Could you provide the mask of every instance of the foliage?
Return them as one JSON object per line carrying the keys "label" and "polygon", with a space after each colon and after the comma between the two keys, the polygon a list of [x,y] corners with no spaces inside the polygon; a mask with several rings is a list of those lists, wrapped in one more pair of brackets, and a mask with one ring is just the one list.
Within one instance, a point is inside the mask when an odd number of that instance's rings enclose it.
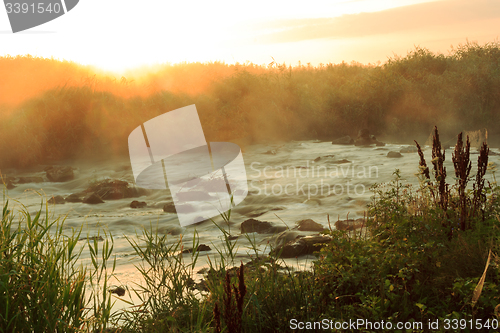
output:
{"label": "foliage", "polygon": [[322,249],[320,260],[315,263],[319,290],[319,311],[335,318],[369,318],[374,321],[380,320],[401,321],[423,321],[451,318],[484,320],[494,318],[495,308],[500,302],[498,286],[500,279],[498,260],[494,255],[492,268],[488,270],[483,288],[477,303],[472,303],[472,297],[485,268],[489,252],[498,253],[498,240],[500,236],[498,213],[498,197],[499,189],[494,183],[483,187],[484,181],[482,167],[487,165],[487,147],[483,147],[478,159],[479,170],[471,190],[466,187],[469,153],[468,149],[463,150],[461,134],[454,155],[457,184],[451,186],[445,182],[446,172],[442,164],[444,157],[436,128],[434,136],[433,156],[434,180],[430,179],[428,168],[422,154],[419,171],[420,185],[418,189],[403,183],[398,169],[394,174],[395,178],[389,186],[377,185],[373,187],[375,195],[369,209],[370,221],[370,237],[363,239],[353,239],[344,232],[336,232],[333,242]]}
{"label": "foliage", "polygon": [[[113,76],[71,63],[32,57],[0,57],[0,67],[5,73],[0,90],[9,92],[0,97],[0,129],[3,139],[0,148],[1,166],[27,166],[65,158],[122,155],[127,154],[127,138],[132,130],[147,120],[171,110],[195,103],[208,141],[234,141],[241,144],[295,139],[330,139],[346,135],[355,136],[362,127],[377,135],[399,142],[426,138],[436,124],[444,138],[454,138],[460,131],[487,128],[491,134],[500,132],[500,48],[498,41],[481,45],[469,42],[450,51],[450,55],[434,54],[419,46],[403,57],[393,57],[380,66],[340,63],[315,66],[301,64],[294,66],[273,62],[266,66],[253,64],[195,63],[170,64],[131,72],[128,78],[117,79]],[[36,77],[29,86],[19,78],[24,72]],[[49,70],[56,74],[43,76]]]}
{"label": "foliage", "polygon": [[[77,264],[83,249],[77,245],[81,232],[73,232],[69,237],[64,234],[64,221],[49,218],[48,205],[45,206],[45,214],[42,214],[43,205],[37,213],[32,215],[24,208],[20,215],[16,218],[7,201],[4,206],[0,226],[0,332],[91,332],[103,330],[108,326],[112,304],[106,287],[107,275],[102,275],[106,270],[106,263],[109,259],[112,251],[107,240],[103,243],[102,256],[99,261],[99,247],[96,240],[88,242],[93,264],[91,269],[85,269]],[[101,285],[104,289],[102,295],[95,295],[96,285]],[[89,282],[92,287],[89,295],[87,295]]]}

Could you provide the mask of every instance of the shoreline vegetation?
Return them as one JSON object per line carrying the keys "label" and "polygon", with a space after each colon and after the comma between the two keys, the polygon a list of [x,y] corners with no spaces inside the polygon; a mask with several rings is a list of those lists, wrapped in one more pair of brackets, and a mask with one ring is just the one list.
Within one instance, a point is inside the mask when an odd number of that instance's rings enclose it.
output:
{"label": "shoreline vegetation", "polygon": [[[50,220],[47,205],[45,215],[31,216],[27,211],[13,212],[5,202],[0,227],[0,332],[287,332],[306,328],[320,332],[327,325],[335,331],[335,323],[363,320],[373,323],[411,323],[413,332],[429,331],[429,323],[440,320],[439,332],[460,329],[470,330],[497,331],[500,317],[500,260],[498,256],[500,231],[500,188],[496,182],[489,182],[483,177],[488,169],[495,175],[495,166],[488,163],[488,145],[482,144],[477,161],[477,175],[471,175],[470,142],[460,134],[451,157],[454,167],[454,183],[447,183],[447,171],[443,163],[446,157],[436,127],[433,134],[432,161],[426,162],[417,142],[420,158],[418,169],[419,186],[406,185],[396,169],[392,183],[373,185],[374,196],[368,208],[365,229],[351,232],[331,229],[322,233],[331,238],[318,252],[311,271],[296,271],[286,265],[276,250],[259,252],[255,246],[250,250],[252,260],[243,265],[234,256],[235,243],[223,228],[219,228],[225,241],[199,284],[192,279],[199,251],[191,251],[189,260],[182,259],[184,245],[196,250],[200,245],[195,236],[192,244],[175,243],[168,246],[166,237],[153,230],[145,230],[138,241],[128,240],[143,262],[137,267],[145,282],[136,290],[108,285],[114,269],[112,234],[104,234],[101,241],[96,237],[86,239],[86,248],[76,246],[82,231],[68,237],[62,236],[63,220]],[[134,292],[141,302],[115,312],[111,312],[114,299]],[[88,267],[74,266],[82,250],[90,252],[91,263]],[[227,223],[232,219],[229,212],[222,216]],[[369,330],[368,325],[356,328]],[[245,234],[251,244],[251,235]],[[350,325],[346,331],[355,331]]]}
{"label": "shoreline vegetation", "polygon": [[398,143],[411,143],[414,138],[424,143],[436,124],[440,129],[443,143],[454,143],[459,132],[488,129],[489,144],[498,145],[500,140],[495,138],[500,131],[500,43],[496,41],[482,45],[472,42],[454,48],[446,55],[433,53],[424,48],[417,47],[405,56],[394,56],[381,65],[363,65],[358,63],[322,64],[315,66],[301,64],[294,66],[272,62],[266,65],[256,65],[251,63],[230,65],[221,62],[166,64],[136,69],[118,78],[102,71],[70,62],[26,56],[0,57],[0,70],[2,74],[0,104],[2,143],[0,147],[0,167],[26,168],[36,164],[51,164],[63,160],[127,156],[127,138],[132,130],[149,119],[174,109],[193,104],[197,107],[207,141],[232,141],[243,147],[247,144],[316,139],[329,141],[347,135],[354,137],[363,127],[383,140]]}

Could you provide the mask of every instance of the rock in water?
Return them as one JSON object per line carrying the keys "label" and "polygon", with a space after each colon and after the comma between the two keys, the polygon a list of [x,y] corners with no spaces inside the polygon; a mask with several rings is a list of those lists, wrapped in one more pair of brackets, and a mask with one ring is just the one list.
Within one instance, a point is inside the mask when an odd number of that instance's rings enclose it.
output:
{"label": "rock in water", "polygon": [[113,293],[117,294],[119,296],[124,296],[126,291],[124,288],[120,287],[116,287],[115,289],[111,289],[110,292]]}
{"label": "rock in water", "polygon": [[63,182],[71,180],[75,179],[74,178],[73,168],[69,166],[63,167],[53,166],[46,169],[46,175],[49,181],[54,182]]}
{"label": "rock in water", "polygon": [[354,139],[353,139],[349,136],[343,136],[343,137],[336,139],[332,140],[332,144],[346,145],[350,145],[354,144]]}
{"label": "rock in water", "polygon": [[388,158],[399,158],[404,156],[401,153],[392,151],[389,151],[387,155]]}
{"label": "rock in water", "polygon": [[146,202],[132,201],[130,205],[131,208],[143,208],[147,206],[147,203]]}
{"label": "rock in water", "polygon": [[104,203],[104,202],[98,194],[94,193],[90,193],[83,199],[83,203],[92,204],[97,204]]}
{"label": "rock in water", "polygon": [[358,218],[360,219],[352,220],[353,219],[348,220],[336,221],[335,223],[336,230],[351,231],[362,228],[366,226],[366,221],[362,218]]}
{"label": "rock in water", "polygon": [[324,230],[323,226],[320,224],[316,222],[311,219],[306,219],[297,222],[299,231],[305,231],[320,232]]}
{"label": "rock in water", "polygon": [[128,182],[120,180],[105,179],[101,181],[96,182],[87,188],[85,192],[90,193],[92,192],[95,193],[104,200],[113,200],[126,198],[135,197],[140,195],[138,189],[134,188],[130,188]]}
{"label": "rock in water", "polygon": [[52,196],[47,202],[50,204],[64,204],[66,202],[64,198],[62,196],[58,195],[54,196]]}
{"label": "rock in water", "polygon": [[253,219],[249,219],[245,221],[240,225],[240,229],[241,233],[249,233],[256,232],[260,234],[267,233],[278,233],[283,231],[287,229],[285,226],[274,226],[270,223],[265,221],[260,221]]}
{"label": "rock in water", "polygon": [[188,204],[182,204],[174,205],[174,203],[170,202],[171,203],[166,203],[163,207],[163,211],[169,213],[174,213],[174,214],[178,213],[182,213],[186,214],[188,213],[195,212],[196,211],[194,207],[192,205]]}
{"label": "rock in water", "polygon": [[354,143],[355,146],[369,146],[374,144],[377,146],[385,146],[385,143],[378,141],[377,140],[374,135],[371,135],[368,129],[363,129],[358,132],[358,136]]}
{"label": "rock in water", "polygon": [[[207,245],[203,244],[199,244],[199,246],[195,249],[197,252],[204,251],[209,251],[212,249]],[[182,251],[182,253],[191,253],[193,252],[193,248],[189,248]]]}
{"label": "rock in water", "polygon": [[315,251],[319,251],[323,245],[328,243],[332,240],[330,236],[317,235],[319,236],[313,236],[299,237],[294,240],[287,243],[278,247],[271,251],[272,254],[278,256],[282,258],[293,258],[305,255],[313,254]]}
{"label": "rock in water", "polygon": [[175,206],[171,201],[170,203],[166,203],[163,207],[163,211],[169,213],[177,213],[175,207]]}
{"label": "rock in water", "polygon": [[82,200],[78,194],[74,193],[65,198],[66,202],[76,203],[74,202],[82,202]]}

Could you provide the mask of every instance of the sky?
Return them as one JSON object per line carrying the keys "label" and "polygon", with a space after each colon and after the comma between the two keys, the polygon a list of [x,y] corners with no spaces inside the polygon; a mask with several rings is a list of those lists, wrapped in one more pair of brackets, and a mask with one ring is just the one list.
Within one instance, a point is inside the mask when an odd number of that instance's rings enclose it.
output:
{"label": "sky", "polygon": [[416,46],[424,47],[434,52],[447,54],[452,48],[472,40],[481,44],[497,41],[500,29],[500,0],[426,0],[339,0],[281,1],[263,0],[243,1],[213,0],[209,1],[135,0],[80,0],[77,6],[59,18],[23,32],[12,33],[6,10],[0,7],[0,56],[31,55],[72,61],[118,72],[144,65],[198,61],[202,62],[215,61],[266,64],[274,61],[293,65],[310,63],[314,65],[355,61],[366,64],[385,63],[390,57],[404,56]]}

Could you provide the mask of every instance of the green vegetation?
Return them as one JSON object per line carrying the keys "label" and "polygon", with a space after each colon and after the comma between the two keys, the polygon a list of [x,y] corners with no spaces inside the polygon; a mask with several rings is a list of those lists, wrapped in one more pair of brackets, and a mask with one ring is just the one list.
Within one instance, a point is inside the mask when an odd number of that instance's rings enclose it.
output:
{"label": "green vegetation", "polygon": [[[0,166],[27,166],[37,163],[49,163],[54,160],[78,157],[126,155],[128,134],[143,122],[168,111],[191,104],[196,104],[208,141],[233,141],[240,144],[295,139],[331,139],[345,135],[355,136],[360,128],[368,128],[370,132],[394,141],[425,140],[436,124],[446,141],[462,131],[488,128],[491,137],[500,131],[500,43],[494,42],[483,45],[468,43],[453,50],[448,55],[434,54],[423,48],[417,48],[404,57],[393,57],[381,66],[354,64],[300,65],[294,67],[273,62],[266,66],[250,64],[227,65],[222,63],[187,63],[142,69],[120,79],[71,63],[28,57],[1,57],[0,63],[3,79],[0,90],[10,92],[0,95],[0,129],[3,139],[0,148]],[[26,87],[22,77],[33,78]]]}
{"label": "green vegetation", "polygon": [[[478,158],[478,170],[472,189],[465,186],[470,179],[469,142],[464,145],[460,136],[453,155],[457,183],[450,186],[445,180],[446,171],[443,165],[444,157],[436,130],[434,135],[433,164],[434,181],[430,179],[430,173],[422,154],[419,172],[420,185],[416,190],[412,185],[404,184],[398,171],[394,173],[395,179],[391,184],[374,186],[375,195],[369,211],[371,217],[369,225],[371,238],[354,240],[339,231],[333,242],[321,250],[321,259],[316,263],[315,273],[319,276],[320,309],[328,316],[350,318],[368,318],[374,321],[386,320],[397,321],[421,321],[425,323],[436,318],[465,320],[498,319],[500,269],[497,254],[499,250],[499,188],[496,183],[485,185],[484,173],[487,166],[488,147],[483,145]],[[485,281],[479,282],[486,269]]]}
{"label": "green vegetation", "polygon": [[[84,330],[91,331],[99,331],[105,328],[110,318],[111,300],[106,284],[108,278],[106,268],[112,252],[112,238],[106,239],[100,250],[96,239],[87,243],[90,252],[92,264],[90,268],[84,268],[77,263],[83,249],[78,250],[79,232],[74,232],[68,237],[63,234],[64,222],[58,219],[50,221],[47,204],[45,208],[45,217],[42,213],[42,208],[34,217],[25,209],[16,219],[7,201],[3,208],[0,226],[0,332],[79,332]],[[99,293],[102,285],[104,292]]]}
{"label": "green vegetation", "polygon": [[[302,322],[319,322],[325,319],[335,322],[363,319],[373,322],[422,322],[424,326],[413,331],[427,330],[428,323],[440,319],[440,331],[476,328],[480,319],[484,331],[494,331],[500,316],[499,214],[500,186],[484,178],[488,166],[494,172],[494,166],[488,164],[488,147],[483,145],[478,156],[478,173],[471,177],[470,144],[459,136],[453,157],[456,184],[447,184],[443,162],[445,158],[436,128],[433,139],[432,170],[429,169],[417,143],[421,157],[418,176],[421,184],[415,187],[404,183],[396,169],[392,183],[375,185],[373,201],[369,206],[367,230],[353,232],[329,230],[332,240],[321,249],[311,271],[297,271],[286,265],[278,257],[268,256],[254,246],[250,253],[251,261],[244,265],[236,260],[234,249],[238,240],[231,240],[228,232],[221,228],[223,242],[216,259],[212,259],[203,281],[197,284],[193,279],[199,252],[191,250],[191,255],[182,254],[185,245],[181,240],[172,244],[154,230],[145,230],[138,240],[128,239],[142,263],[137,267],[145,282],[139,288],[129,289],[141,302],[111,314],[112,298],[107,284],[113,271],[105,269],[112,255],[112,240],[108,235],[100,250],[96,238],[87,241],[92,263],[90,268],[74,268],[81,251],[75,251],[79,232],[70,237],[62,237],[63,222],[49,222],[48,215],[42,220],[40,212],[33,218],[26,212],[19,217],[21,224],[14,228],[13,214],[5,204],[1,225],[0,298],[0,331],[46,331],[109,332],[292,332],[292,319]],[[196,249],[199,245],[196,233],[190,248]],[[230,213],[222,215],[227,223],[230,219]],[[255,244],[247,233],[250,243]]]}

